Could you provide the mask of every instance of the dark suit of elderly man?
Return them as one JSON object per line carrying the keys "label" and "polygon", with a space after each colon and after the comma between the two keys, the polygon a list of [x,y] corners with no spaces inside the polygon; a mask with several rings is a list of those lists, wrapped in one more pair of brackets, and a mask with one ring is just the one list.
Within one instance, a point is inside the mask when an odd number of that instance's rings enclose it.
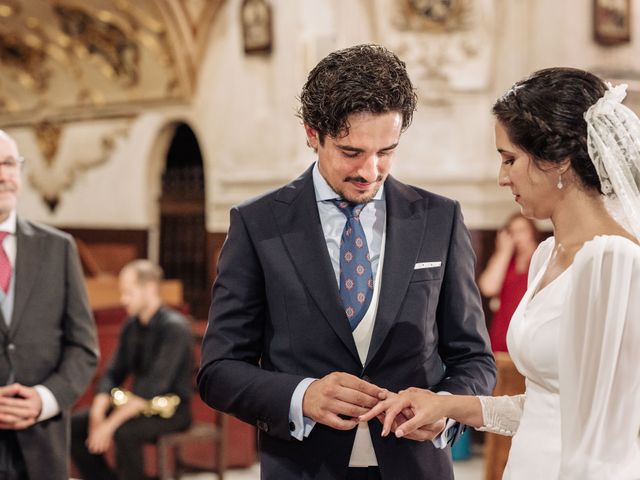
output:
{"label": "dark suit of elderly man", "polygon": [[319,63],[310,74],[301,96],[301,113],[308,143],[316,152],[319,160],[297,179],[283,187],[232,209],[228,236],[221,254],[207,331],[203,343],[199,388],[206,403],[260,428],[261,477],[276,480],[326,479],[453,479],[447,440],[456,436],[457,425],[447,425],[443,418],[408,438],[382,437],[379,421],[361,422],[357,418],[376,404],[383,388],[395,391],[412,386],[459,394],[490,393],[495,383],[495,366],[489,347],[478,291],[474,282],[474,256],[458,203],[401,182],[389,175],[401,133],[410,123],[416,99],[404,65],[394,54],[379,46],[365,45],[334,52]]}
{"label": "dark suit of elderly man", "polygon": [[0,132],[0,308],[0,479],[68,480],[68,438],[70,411],[73,404],[85,390],[94,373],[98,358],[95,327],[88,303],[78,256],[72,239],[62,232],[27,221],[16,216],[17,196],[20,190],[22,161],[16,143],[4,132]]}

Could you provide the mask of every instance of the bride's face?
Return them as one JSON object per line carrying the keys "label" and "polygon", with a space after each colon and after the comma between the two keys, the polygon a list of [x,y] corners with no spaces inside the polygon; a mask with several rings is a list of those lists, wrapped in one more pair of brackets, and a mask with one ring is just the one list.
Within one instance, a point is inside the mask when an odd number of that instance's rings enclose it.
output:
{"label": "bride's face", "polygon": [[498,120],[495,125],[495,144],[501,158],[501,163],[499,173],[499,186],[509,187],[514,197],[514,201],[519,204],[522,213],[525,217],[540,219],[550,218],[554,208],[559,198],[560,191],[557,187],[559,176],[559,170],[550,163],[549,168],[541,169],[532,159],[529,154],[512,143],[509,139],[506,128]]}

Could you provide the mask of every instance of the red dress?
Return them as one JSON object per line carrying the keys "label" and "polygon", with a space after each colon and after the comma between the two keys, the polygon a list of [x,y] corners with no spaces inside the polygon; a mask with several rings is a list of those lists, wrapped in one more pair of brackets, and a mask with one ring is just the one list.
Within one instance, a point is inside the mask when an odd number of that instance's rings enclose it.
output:
{"label": "red dress", "polygon": [[515,254],[509,263],[500,294],[500,307],[494,314],[489,333],[493,352],[507,352],[506,336],[511,318],[519,303],[527,289],[528,271],[528,266],[525,271],[520,273],[516,271]]}

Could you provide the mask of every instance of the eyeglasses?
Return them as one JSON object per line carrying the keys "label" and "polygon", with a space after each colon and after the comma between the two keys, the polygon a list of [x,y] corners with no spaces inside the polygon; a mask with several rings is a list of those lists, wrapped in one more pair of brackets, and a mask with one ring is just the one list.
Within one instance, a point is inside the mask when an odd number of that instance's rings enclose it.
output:
{"label": "eyeglasses", "polygon": [[25,162],[24,157],[20,156],[16,158],[10,156],[0,161],[0,167],[2,167],[9,173],[17,173],[21,169]]}

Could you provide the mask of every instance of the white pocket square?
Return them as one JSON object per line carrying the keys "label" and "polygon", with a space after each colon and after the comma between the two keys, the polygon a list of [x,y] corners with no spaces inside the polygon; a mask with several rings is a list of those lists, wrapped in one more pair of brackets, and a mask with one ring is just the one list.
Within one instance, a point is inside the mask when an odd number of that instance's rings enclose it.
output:
{"label": "white pocket square", "polygon": [[436,261],[434,262],[426,262],[416,263],[413,270],[432,268],[440,267],[442,263],[441,261]]}

